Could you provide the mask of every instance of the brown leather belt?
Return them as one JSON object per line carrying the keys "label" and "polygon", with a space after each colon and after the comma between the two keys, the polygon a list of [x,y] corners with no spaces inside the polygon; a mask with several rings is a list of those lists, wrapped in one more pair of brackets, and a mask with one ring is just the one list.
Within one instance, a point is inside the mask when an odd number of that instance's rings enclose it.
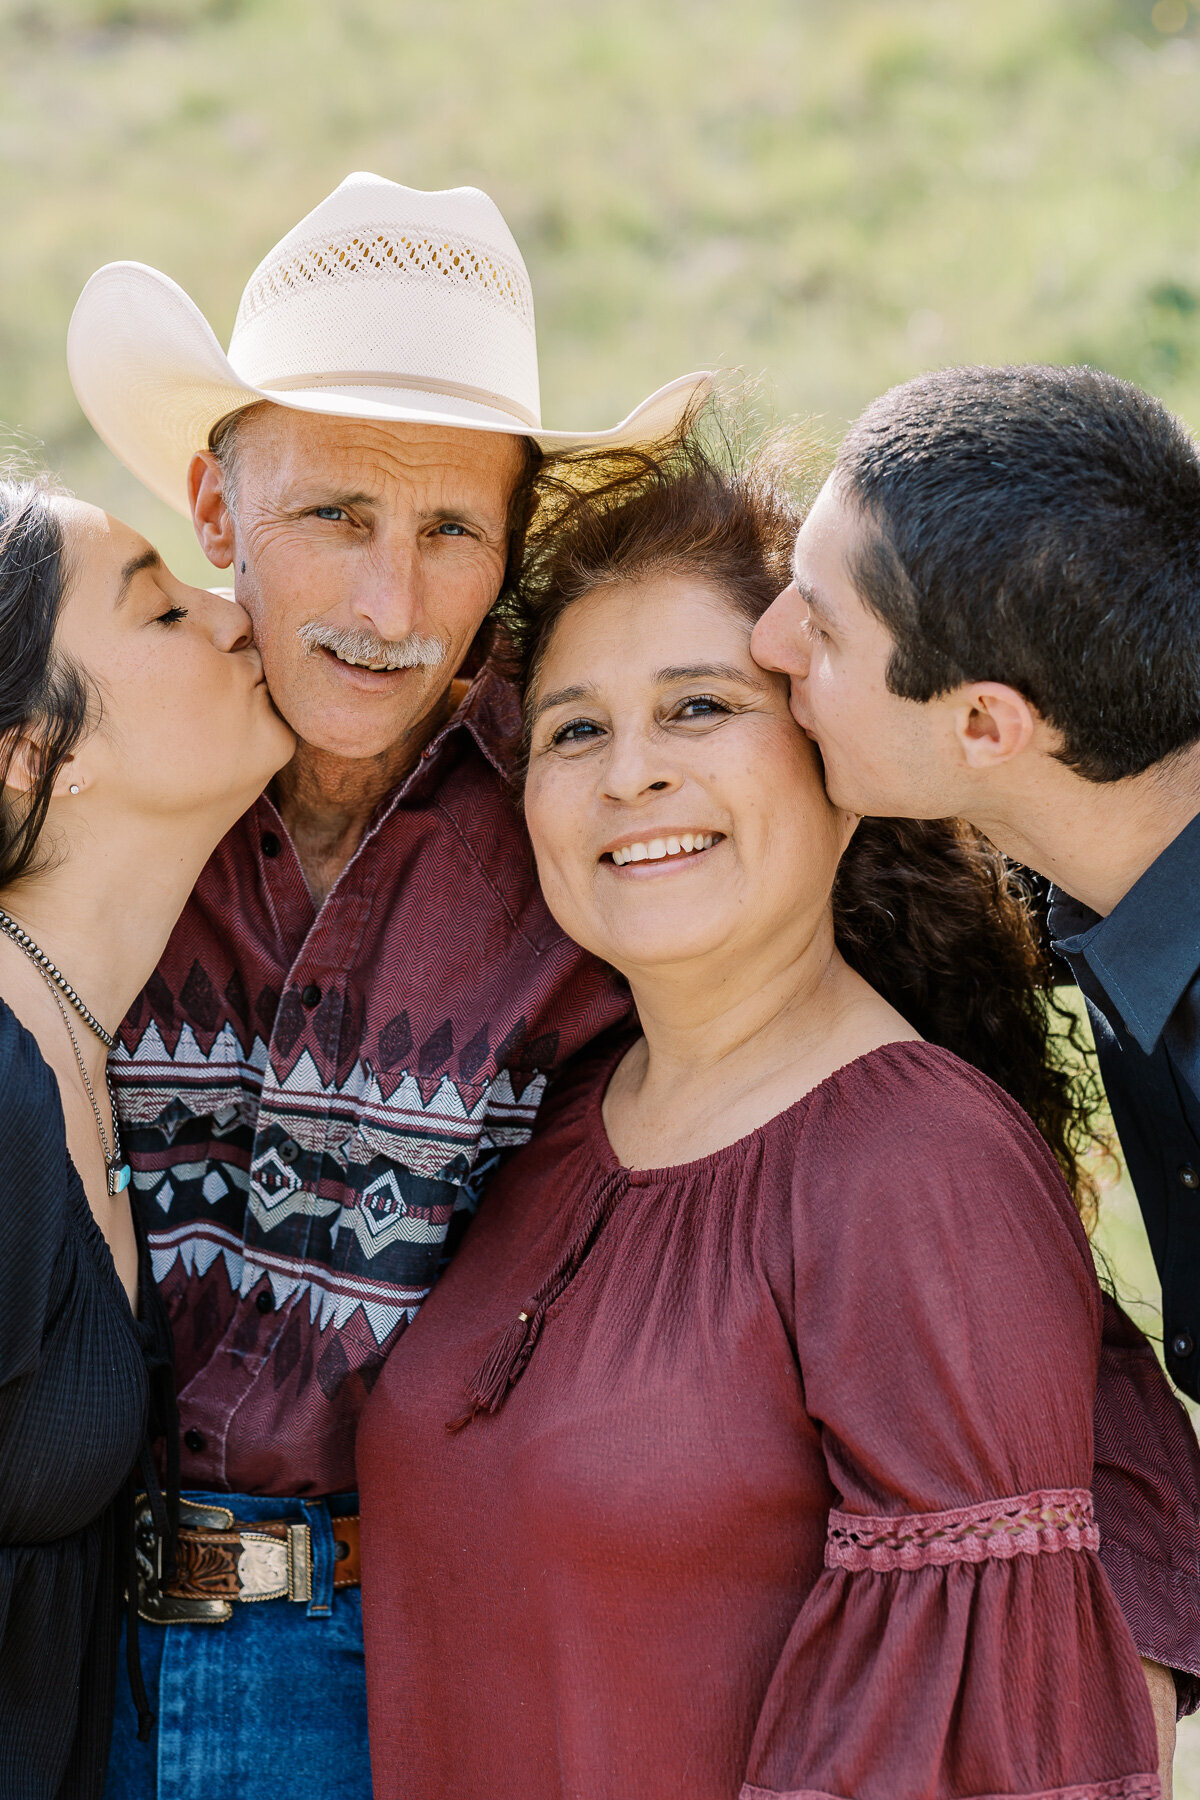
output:
{"label": "brown leather belt", "polygon": [[[138,1579],[138,1609],[141,1616],[155,1623],[220,1623],[231,1617],[233,1601],[252,1602],[283,1599],[307,1603],[312,1599],[312,1539],[309,1524],[292,1521],[238,1522],[228,1508],[181,1501],[175,1573],[168,1582],[162,1578],[162,1545],[155,1532],[148,1502],[142,1496],[138,1501],[135,1538]],[[359,1516],[355,1515],[331,1517],[336,1559],[334,1590],[360,1586]]]}

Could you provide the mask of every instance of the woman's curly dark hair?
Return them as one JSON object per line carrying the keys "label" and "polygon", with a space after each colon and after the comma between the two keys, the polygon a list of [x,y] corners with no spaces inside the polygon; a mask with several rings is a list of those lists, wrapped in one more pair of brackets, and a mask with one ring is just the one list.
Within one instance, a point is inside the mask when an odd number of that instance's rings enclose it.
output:
{"label": "woman's curly dark hair", "polygon": [[[1050,1146],[1085,1219],[1094,1217],[1097,1184],[1089,1166],[1106,1141],[1097,1125],[1102,1097],[1079,1012],[1058,1000],[1030,886],[1025,875],[965,822],[863,819],[843,856],[833,890],[834,933],[841,954],[921,1035],[979,1068],[1024,1107]],[[548,644],[563,611],[599,586],[669,572],[701,575],[753,624],[790,579],[790,555],[804,510],[795,478],[810,490],[821,473],[820,454],[802,435],[775,433],[750,453],[711,414],[687,421],[678,436],[649,450],[578,454],[549,462],[538,477],[539,507],[528,536],[522,582],[501,613],[511,669],[529,705]]]}

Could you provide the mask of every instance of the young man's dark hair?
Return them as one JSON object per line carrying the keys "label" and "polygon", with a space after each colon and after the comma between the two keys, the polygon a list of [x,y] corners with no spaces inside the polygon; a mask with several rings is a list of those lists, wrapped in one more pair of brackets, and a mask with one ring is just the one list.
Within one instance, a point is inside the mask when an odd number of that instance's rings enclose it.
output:
{"label": "young man's dark hair", "polygon": [[853,425],[839,452],[834,484],[868,521],[868,530],[848,570],[863,601],[883,622],[896,643],[886,676],[892,693],[923,703],[971,680],[1001,681],[1018,690],[1061,735],[1063,762],[1090,781],[1107,782],[1134,775],[1200,739],[1200,457],[1193,439],[1157,400],[1117,378],[1086,367],[955,368],[928,374],[882,396]]}

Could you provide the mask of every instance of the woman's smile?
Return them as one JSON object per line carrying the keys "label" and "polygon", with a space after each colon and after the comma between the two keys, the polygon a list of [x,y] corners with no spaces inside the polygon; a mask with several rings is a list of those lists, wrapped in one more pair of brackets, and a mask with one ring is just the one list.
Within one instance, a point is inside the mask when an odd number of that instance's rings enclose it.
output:
{"label": "woman's smile", "polygon": [[678,866],[692,861],[724,840],[725,834],[714,831],[664,831],[657,835],[637,839],[626,838],[601,852],[599,861],[617,867],[646,864]]}

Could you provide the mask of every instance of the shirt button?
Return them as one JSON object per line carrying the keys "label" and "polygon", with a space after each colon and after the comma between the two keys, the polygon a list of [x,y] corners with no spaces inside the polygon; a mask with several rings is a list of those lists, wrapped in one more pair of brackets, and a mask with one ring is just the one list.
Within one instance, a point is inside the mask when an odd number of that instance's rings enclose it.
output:
{"label": "shirt button", "polygon": [[1177,1171],[1179,1181],[1187,1189],[1194,1190],[1200,1187],[1200,1174],[1192,1164],[1183,1164]]}
{"label": "shirt button", "polygon": [[1178,1358],[1185,1359],[1191,1356],[1195,1347],[1194,1340],[1191,1334],[1185,1331],[1174,1335],[1171,1342],[1172,1353]]}
{"label": "shirt button", "polygon": [[198,1453],[204,1449],[206,1441],[204,1434],[195,1428],[190,1428],[184,1435],[184,1444],[190,1451]]}
{"label": "shirt button", "polygon": [[255,1303],[257,1310],[264,1315],[274,1311],[274,1300],[270,1289],[264,1289],[258,1293]]}
{"label": "shirt button", "polygon": [[266,832],[261,835],[260,844],[263,855],[269,858],[275,858],[280,854],[281,842],[277,834],[270,832]]}
{"label": "shirt button", "polygon": [[322,989],[315,983],[309,983],[301,991],[300,998],[303,1006],[310,1010],[318,1005],[322,996]]}
{"label": "shirt button", "polygon": [[279,1147],[277,1153],[281,1161],[287,1164],[294,1163],[299,1157],[301,1153],[300,1146],[293,1140],[286,1140]]}

